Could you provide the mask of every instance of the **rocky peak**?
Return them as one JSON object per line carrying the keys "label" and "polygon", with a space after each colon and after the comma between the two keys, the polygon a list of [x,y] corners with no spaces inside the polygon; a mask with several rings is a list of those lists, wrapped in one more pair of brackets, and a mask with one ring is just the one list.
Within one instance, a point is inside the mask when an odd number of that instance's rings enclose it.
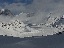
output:
{"label": "rocky peak", "polygon": [[8,9],[1,9],[0,11],[0,15],[12,16],[13,16],[12,12]]}

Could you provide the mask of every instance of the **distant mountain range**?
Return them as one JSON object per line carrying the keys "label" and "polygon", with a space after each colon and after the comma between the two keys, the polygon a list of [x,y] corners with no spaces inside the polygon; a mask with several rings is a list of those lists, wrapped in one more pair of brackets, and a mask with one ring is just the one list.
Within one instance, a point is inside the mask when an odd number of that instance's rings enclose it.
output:
{"label": "distant mountain range", "polygon": [[[48,20],[44,23],[36,24],[32,23],[24,23],[26,22],[22,21],[22,18],[27,22],[29,21],[23,18],[26,18],[26,16],[28,20],[28,17],[30,17],[34,16],[34,13],[19,13],[21,14],[17,15],[11,20],[7,23],[2,21],[0,21],[0,35],[6,36],[4,35],[10,36],[23,38],[26,37],[38,36],[42,36],[43,35],[44,36],[58,34],[56,33],[62,34],[60,33],[64,32],[64,15],[63,15],[59,17],[55,17],[49,16],[45,19]],[[13,15],[10,10],[6,9],[1,9],[0,11],[0,15],[10,16],[14,16]]]}

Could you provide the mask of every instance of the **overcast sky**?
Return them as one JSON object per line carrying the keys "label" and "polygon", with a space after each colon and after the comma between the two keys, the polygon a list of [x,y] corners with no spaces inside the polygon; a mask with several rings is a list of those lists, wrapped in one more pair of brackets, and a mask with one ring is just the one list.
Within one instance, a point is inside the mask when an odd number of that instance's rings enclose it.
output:
{"label": "overcast sky", "polygon": [[64,0],[0,0],[0,8],[7,8],[13,11],[14,12],[15,12],[19,13],[23,11],[24,12],[38,12],[36,11],[47,13],[51,12],[55,14],[55,15],[61,13],[59,14],[63,14],[64,13],[63,9],[64,11]]}
{"label": "overcast sky", "polygon": [[[42,19],[49,15],[50,11],[52,14],[52,16],[62,16],[64,13],[64,0],[0,0],[0,8],[5,8],[10,9],[13,13],[18,14],[22,12],[30,12],[28,13],[34,12],[36,14],[33,16],[36,16],[29,21],[32,22],[32,21],[37,22],[42,22]],[[36,18],[37,18],[37,19],[36,20]],[[34,21],[34,20],[35,20],[36,21]]]}

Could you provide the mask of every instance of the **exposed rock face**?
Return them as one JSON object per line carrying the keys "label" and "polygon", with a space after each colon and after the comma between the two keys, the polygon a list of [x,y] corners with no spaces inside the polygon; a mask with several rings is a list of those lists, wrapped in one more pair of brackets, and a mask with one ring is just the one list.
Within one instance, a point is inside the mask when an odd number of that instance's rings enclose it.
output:
{"label": "exposed rock face", "polygon": [[0,15],[10,16],[14,16],[13,15],[10,10],[6,9],[1,9],[0,11]]}

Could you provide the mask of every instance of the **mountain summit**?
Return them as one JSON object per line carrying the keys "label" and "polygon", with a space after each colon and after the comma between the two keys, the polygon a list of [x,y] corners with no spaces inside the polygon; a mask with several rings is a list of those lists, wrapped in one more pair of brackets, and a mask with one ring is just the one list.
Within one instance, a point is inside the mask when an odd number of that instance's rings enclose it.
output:
{"label": "mountain summit", "polygon": [[13,15],[9,9],[1,9],[0,11],[0,15],[10,16],[14,16]]}

